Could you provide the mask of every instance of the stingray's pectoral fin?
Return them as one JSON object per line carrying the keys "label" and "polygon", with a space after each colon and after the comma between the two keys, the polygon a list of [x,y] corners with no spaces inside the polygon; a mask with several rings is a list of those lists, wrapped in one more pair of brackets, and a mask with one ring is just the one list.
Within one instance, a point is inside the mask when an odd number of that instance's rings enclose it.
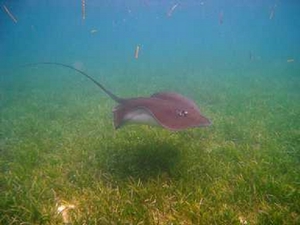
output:
{"label": "stingray's pectoral fin", "polygon": [[114,126],[116,130],[126,124],[139,124],[156,125],[160,125],[150,112],[146,109],[141,107],[136,108],[132,108],[126,107],[122,105],[118,105],[118,106],[114,108],[113,112],[114,116]]}

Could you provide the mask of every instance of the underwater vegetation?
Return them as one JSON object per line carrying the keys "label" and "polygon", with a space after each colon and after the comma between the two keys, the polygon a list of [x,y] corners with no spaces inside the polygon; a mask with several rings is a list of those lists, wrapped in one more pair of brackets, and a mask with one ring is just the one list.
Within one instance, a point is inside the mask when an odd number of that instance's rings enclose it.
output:
{"label": "underwater vegetation", "polygon": [[[111,119],[111,109],[114,103],[108,99],[91,84],[82,80],[74,80],[71,72],[63,70],[55,74],[56,68],[18,71],[15,76],[26,76],[30,82],[25,83],[14,81],[13,87],[8,81],[2,87],[3,98],[1,110],[1,178],[0,224],[58,224],[64,222],[79,224],[299,224],[300,220],[300,181],[299,172],[300,162],[299,139],[299,77],[296,70],[286,65],[274,72],[272,68],[242,74],[238,71],[224,71],[218,75],[192,73],[187,84],[189,94],[193,93],[195,101],[201,103],[202,111],[213,119],[212,127],[191,129],[180,132],[171,132],[160,128],[143,125],[131,125],[117,130],[113,129]],[[141,96],[153,92],[154,87],[144,82],[150,74],[141,78]],[[124,87],[120,83],[118,92],[133,96],[134,82]],[[160,84],[175,89],[176,84],[165,78]],[[59,83],[55,81],[59,76],[63,80]],[[198,87],[200,81],[203,88]]]}
{"label": "underwater vegetation", "polygon": [[[300,39],[299,1],[264,1],[210,0],[162,1],[158,0],[106,1],[89,0],[73,1],[7,1],[0,1],[0,225],[46,224],[195,225],[255,225],[299,225],[300,221],[300,81],[299,71]],[[21,67],[22,65],[51,62],[75,67],[75,71],[58,66]],[[133,117],[143,123],[122,126]],[[158,126],[147,125],[148,119],[154,119]],[[130,110],[142,106],[147,111],[137,110],[132,114]],[[165,110],[163,114],[156,113],[157,108]],[[175,125],[179,118],[186,122]],[[187,121],[190,115],[195,115],[194,120]]]}

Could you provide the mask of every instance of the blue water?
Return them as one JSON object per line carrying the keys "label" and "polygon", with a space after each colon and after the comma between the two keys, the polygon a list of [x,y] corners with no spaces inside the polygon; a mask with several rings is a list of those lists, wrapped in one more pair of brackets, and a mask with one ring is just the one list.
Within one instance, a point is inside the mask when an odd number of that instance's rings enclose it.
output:
{"label": "blue water", "polygon": [[[138,67],[133,57],[136,44],[141,46],[139,62],[147,67],[167,67],[171,68],[187,65],[191,67],[223,66],[230,65],[234,67],[240,64],[250,63],[249,56],[264,62],[284,62],[291,57],[297,60],[300,50],[300,25],[299,10],[300,6],[298,1],[191,1],[179,2],[169,18],[167,14],[177,2],[173,1],[102,1],[90,0],[86,2],[85,10],[86,20],[82,20],[82,10],[81,1],[1,1],[1,5],[6,5],[17,19],[15,24],[2,8],[0,16],[1,26],[1,37],[0,54],[1,67],[12,67],[24,63],[44,61],[56,61],[71,64],[75,62],[80,62],[87,68],[90,64],[111,67]],[[220,23],[220,14],[223,14],[223,24]],[[274,15],[272,19],[268,18],[274,9]],[[97,29],[95,33],[90,32]]]}

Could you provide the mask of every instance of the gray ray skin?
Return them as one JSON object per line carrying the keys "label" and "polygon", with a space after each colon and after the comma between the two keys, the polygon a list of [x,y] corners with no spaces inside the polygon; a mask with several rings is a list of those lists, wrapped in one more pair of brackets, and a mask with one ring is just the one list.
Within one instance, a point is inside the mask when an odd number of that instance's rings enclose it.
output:
{"label": "gray ray skin", "polygon": [[177,93],[171,92],[158,92],[149,97],[123,98],[118,97],[93,78],[84,72],[71,66],[62,63],[46,62],[42,62],[40,63],[28,64],[24,66],[33,66],[42,64],[57,65],[69,68],[78,72],[89,79],[107,94],[112,99],[119,104],[113,109],[114,119],[114,125],[116,129],[121,127],[126,124],[131,123],[136,123],[152,125],[156,125],[167,129],[176,131],[194,127],[211,126],[211,121],[200,113],[200,110],[192,100]]}

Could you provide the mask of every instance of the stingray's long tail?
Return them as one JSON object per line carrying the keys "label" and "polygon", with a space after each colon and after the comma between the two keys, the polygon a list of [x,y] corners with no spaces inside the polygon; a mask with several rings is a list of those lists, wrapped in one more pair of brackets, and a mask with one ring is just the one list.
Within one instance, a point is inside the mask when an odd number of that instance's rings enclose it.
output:
{"label": "stingray's long tail", "polygon": [[84,72],[71,66],[62,63],[48,62],[40,62],[38,63],[26,64],[21,67],[25,67],[41,65],[56,65],[64,67],[69,68],[76,71],[86,77],[94,83],[101,89],[110,97],[115,101],[119,103],[120,103],[124,100],[121,98],[120,98],[107,89],[101,84],[93,78]]}

